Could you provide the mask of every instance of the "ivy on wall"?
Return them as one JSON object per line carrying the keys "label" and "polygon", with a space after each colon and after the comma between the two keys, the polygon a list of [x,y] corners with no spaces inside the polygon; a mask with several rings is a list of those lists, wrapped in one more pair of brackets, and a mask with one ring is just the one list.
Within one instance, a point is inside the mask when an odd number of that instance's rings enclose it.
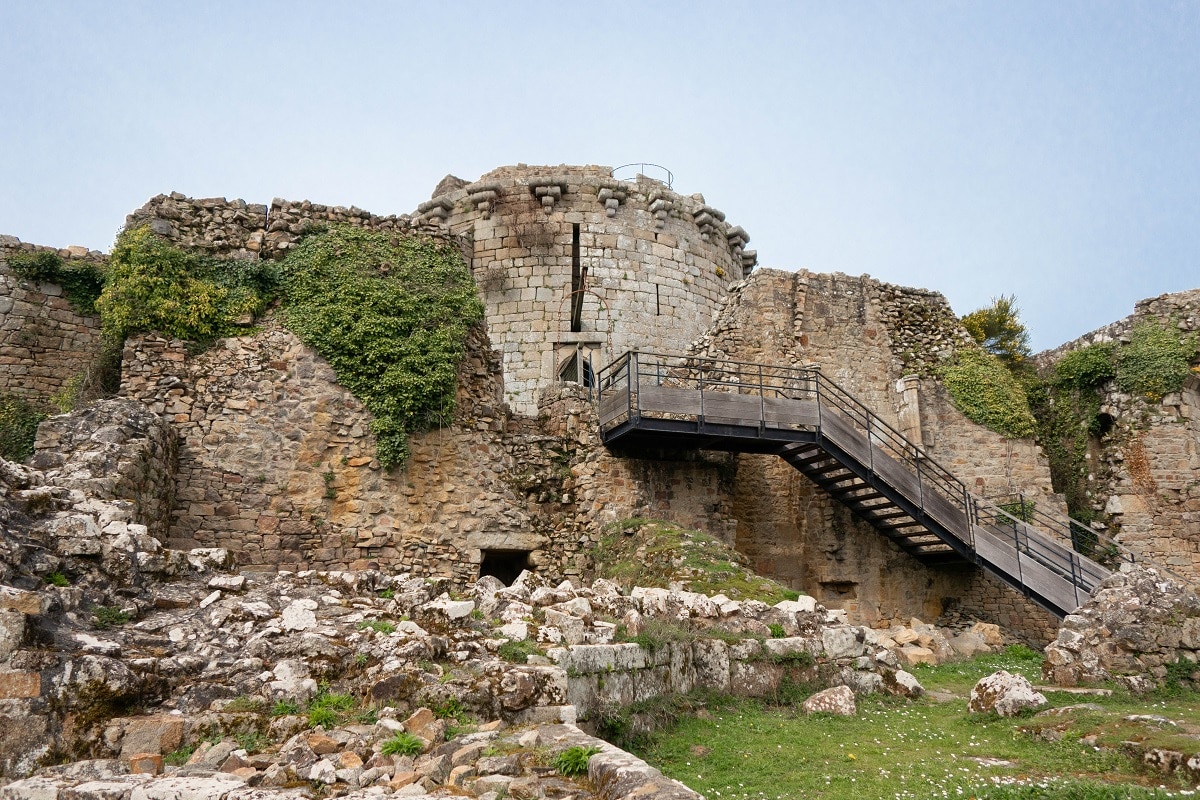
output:
{"label": "ivy on wall", "polygon": [[33,454],[35,437],[38,425],[47,416],[22,398],[0,393],[0,458],[16,462],[23,462]]}
{"label": "ivy on wall", "polygon": [[62,287],[67,300],[76,311],[84,315],[96,314],[95,303],[101,293],[105,280],[105,271],[99,266],[90,262],[76,261],[65,262],[55,251],[40,251],[15,253],[6,259],[8,265],[18,277],[31,281],[53,283]]}
{"label": "ivy on wall", "polygon": [[1016,438],[1032,436],[1036,426],[1024,389],[1012,373],[1000,360],[978,347],[960,347],[952,360],[937,369],[938,374],[950,394],[955,406],[969,419],[1005,436]]}
{"label": "ivy on wall", "polygon": [[156,235],[147,226],[123,231],[113,247],[105,286],[95,304],[100,314],[104,333],[119,342],[136,332],[154,331],[173,338],[201,342],[236,333],[239,318],[261,312],[273,297],[278,278],[274,265],[266,262],[243,260],[222,261],[183,251]]}
{"label": "ivy on wall", "polygon": [[1154,401],[1160,400],[1165,394],[1179,390],[1190,373],[1190,361],[1200,347],[1196,334],[1181,338],[1178,329],[1154,320],[1146,320],[1136,325],[1129,334],[1130,341],[1115,351],[1115,376],[1118,386],[1124,391]]}
{"label": "ivy on wall", "polygon": [[482,319],[483,310],[470,272],[458,249],[423,238],[347,227],[335,227],[307,236],[280,264],[286,302],[284,322],[333,366],[339,382],[360,399],[376,419],[372,423],[379,461],[387,470],[404,462],[409,454],[408,433],[449,422],[454,409],[458,365],[464,355],[467,331]]}
{"label": "ivy on wall", "polygon": [[1048,458],[1054,487],[1065,495],[1071,516],[1085,523],[1092,521],[1097,514],[1089,499],[1089,466],[1087,456],[1090,442],[1105,434],[1113,421],[1101,412],[1106,392],[1113,388],[1149,402],[1158,402],[1168,393],[1180,390],[1194,369],[1190,364],[1200,349],[1200,339],[1194,334],[1184,336],[1172,322],[1148,319],[1136,324],[1129,333],[1128,341],[1097,343],[1068,352],[1055,364],[1053,370],[1028,382],[1029,395],[1038,425],[1038,438]]}

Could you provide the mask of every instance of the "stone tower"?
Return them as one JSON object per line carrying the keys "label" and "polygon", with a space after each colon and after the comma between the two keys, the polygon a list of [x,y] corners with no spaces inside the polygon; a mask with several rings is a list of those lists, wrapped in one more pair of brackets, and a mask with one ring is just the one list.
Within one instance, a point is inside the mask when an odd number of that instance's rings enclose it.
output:
{"label": "stone tower", "polygon": [[628,349],[681,349],[708,329],[730,284],[748,275],[757,261],[743,228],[726,223],[724,213],[708,205],[701,195],[681,196],[663,182],[640,175],[633,181],[616,180],[611,168],[599,166],[514,166],[495,169],[469,185],[451,177],[440,183],[434,197],[417,208],[414,224],[442,228],[471,242],[473,271],[486,307],[489,336],[502,355],[506,399],[516,414],[536,415],[539,389],[560,380],[587,382],[587,374]]}

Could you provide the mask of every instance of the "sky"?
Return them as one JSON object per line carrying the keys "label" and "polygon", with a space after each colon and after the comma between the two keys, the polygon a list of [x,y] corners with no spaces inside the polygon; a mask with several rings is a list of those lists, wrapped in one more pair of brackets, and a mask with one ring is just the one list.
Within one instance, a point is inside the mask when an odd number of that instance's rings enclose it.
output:
{"label": "sky", "polygon": [[677,192],[699,193],[747,231],[762,267],[848,273],[942,292],[959,315],[1014,294],[1036,351],[1055,346],[1129,314],[1138,299],[1200,286],[1200,1],[794,2],[495,2],[164,2],[0,0],[0,232],[39,244],[108,250],[126,215],[159,192],[269,203],[275,197],[361,207],[380,214],[411,213],[447,172],[468,180],[508,164],[661,164],[673,171]]}

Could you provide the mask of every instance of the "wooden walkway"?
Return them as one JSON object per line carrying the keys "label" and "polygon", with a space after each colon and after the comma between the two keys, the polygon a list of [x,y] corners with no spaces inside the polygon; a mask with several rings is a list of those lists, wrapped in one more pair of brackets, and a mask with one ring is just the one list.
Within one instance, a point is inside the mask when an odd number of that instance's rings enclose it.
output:
{"label": "wooden walkway", "polygon": [[966,561],[984,568],[1061,618],[1083,603],[1109,570],[1071,548],[1072,523],[1041,514],[1027,522],[970,493],[964,484],[870,410],[816,370],[630,352],[597,373],[600,432],[605,445],[618,451],[644,453],[684,448],[777,454],[911,555],[927,564]]}

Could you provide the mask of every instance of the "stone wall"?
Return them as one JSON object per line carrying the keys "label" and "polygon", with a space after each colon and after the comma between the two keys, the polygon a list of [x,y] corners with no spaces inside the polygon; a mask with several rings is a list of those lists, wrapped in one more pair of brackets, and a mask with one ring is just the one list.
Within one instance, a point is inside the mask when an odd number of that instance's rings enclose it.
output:
{"label": "stone wall", "polygon": [[[1107,432],[1093,439],[1089,452],[1088,489],[1094,511],[1107,527],[1105,533],[1143,559],[1154,561],[1193,581],[1200,580],[1200,464],[1200,351],[1192,360],[1194,376],[1188,378],[1181,391],[1170,393],[1157,402],[1122,392],[1113,381],[1104,386],[1101,411],[1110,421]],[[1046,372],[1071,350],[1102,342],[1128,342],[1133,327],[1146,320],[1155,320],[1179,330],[1181,336],[1200,332],[1200,289],[1143,300],[1136,304],[1134,314],[1051,351],[1039,354],[1035,361]]]}
{"label": "stone wall", "polygon": [[0,236],[0,394],[11,394],[42,404],[71,380],[91,369],[100,350],[100,323],[98,317],[79,315],[69,304],[61,287],[55,284],[33,282],[18,278],[7,265],[7,258],[16,253],[51,251],[68,260],[80,260],[96,264],[104,264],[105,256],[78,246],[60,250],[23,243],[11,236]]}
{"label": "stone wall", "polygon": [[214,198],[194,199],[175,191],[167,195],[159,194],[125,218],[125,228],[130,229],[146,225],[155,233],[182,248],[218,257],[253,258],[261,251],[266,224],[266,206],[259,204],[249,204],[239,199]]}
{"label": "stone wall", "polygon": [[[590,360],[595,370],[629,348],[651,349],[689,341],[705,332],[729,284],[747,275],[757,261],[744,228],[726,223],[724,213],[706,203],[702,195],[681,196],[659,182],[641,177],[635,182],[613,180],[608,166],[516,166],[496,169],[472,183],[448,177],[413,215],[381,216],[360,209],[274,199],[270,207],[222,198],[192,199],[177,193],[157,196],[127,218],[126,226],[145,225],[180,246],[221,257],[280,258],[312,227],[332,223],[403,232],[420,231],[460,242],[469,258],[485,304],[489,336],[502,355],[507,402],[518,415],[536,416],[538,391],[559,379],[561,369],[574,359]],[[572,324],[572,297],[581,298],[578,326]]]}
{"label": "stone wall", "polygon": [[[928,453],[982,496],[999,496],[1020,490],[1051,507],[1066,510],[1051,488],[1048,468],[1032,440],[1009,440],[967,420],[953,406],[941,385],[931,377],[901,380],[930,359],[950,357],[965,336],[940,294],[886,285],[866,277],[761,270],[734,288],[713,329],[693,350],[699,355],[781,365],[816,365],[828,377],[870,407],[884,421],[923,444]],[[737,548],[751,558],[757,571],[808,592],[827,605],[846,609],[856,621],[886,625],[916,616],[930,620],[951,609],[991,619],[999,611],[1035,638],[1046,636],[1050,617],[998,582],[982,580],[970,567],[927,567],[914,560],[785,463],[776,457],[743,455],[737,458],[734,497]]]}
{"label": "stone wall", "polygon": [[103,399],[67,414],[50,417],[39,426],[31,465],[44,472],[47,483],[81,491],[88,497],[109,501],[118,500],[131,503],[134,522],[146,526],[150,535],[161,539],[168,530],[175,491],[176,437],[169,423],[158,414],[130,400]]}
{"label": "stone wall", "polygon": [[[607,166],[519,166],[497,169],[468,184],[449,179],[438,186],[441,193],[417,209],[416,223],[439,223],[473,241],[473,269],[485,303],[490,337],[503,355],[506,399],[517,414],[535,415],[538,390],[557,380],[561,368],[578,352],[598,368],[627,349],[678,348],[706,330],[728,285],[748,273],[756,261],[744,230],[726,223],[723,213],[707,204],[701,195],[680,196],[658,181],[643,179],[633,183],[613,180]],[[577,331],[572,326],[572,298],[577,291],[582,302]]]}
{"label": "stone wall", "polygon": [[221,340],[208,351],[192,357],[181,342],[146,336],[129,341],[124,355],[122,393],[170,419],[180,438],[176,494],[168,543],[178,547],[226,547],[245,565],[262,568],[363,567],[371,565],[466,581],[477,577],[484,551],[529,552],[530,565],[561,576],[579,576],[605,524],[630,516],[651,516],[731,535],[721,460],[693,459],[677,463],[615,458],[598,444],[594,413],[582,388],[565,386],[547,396],[543,422],[509,418],[501,399],[500,365],[482,330],[473,332],[459,376],[458,406],[453,426],[411,436],[412,458],[404,468],[385,473],[375,459],[369,412],[337,383],[330,367],[276,321],[267,319],[258,333]]}

